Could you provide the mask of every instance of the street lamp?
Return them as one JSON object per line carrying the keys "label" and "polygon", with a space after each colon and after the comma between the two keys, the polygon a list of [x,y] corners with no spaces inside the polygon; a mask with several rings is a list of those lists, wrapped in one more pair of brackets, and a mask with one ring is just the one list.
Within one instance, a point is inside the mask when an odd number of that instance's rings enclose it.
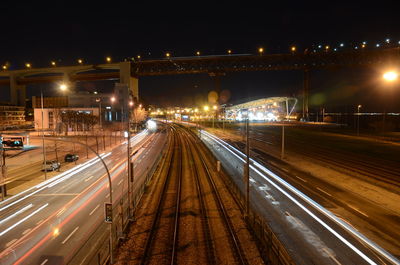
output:
{"label": "street lamp", "polygon": [[[388,83],[392,84],[396,81],[398,77],[398,73],[396,71],[392,70],[384,73],[382,77]],[[385,132],[385,131],[386,107],[385,101],[383,105],[384,106],[383,121],[383,137]]]}
{"label": "street lamp", "polygon": [[213,110],[212,119],[212,126],[214,129],[214,116],[216,115],[216,111],[218,107],[215,105],[213,107],[214,112]]}
{"label": "street lamp", "polygon": [[260,54],[261,56],[263,54],[264,50],[263,46],[262,48],[261,46],[258,50],[258,51]]}
{"label": "street lamp", "polygon": [[359,123],[360,109],[362,106],[363,105],[358,105],[357,108],[357,136],[359,136]]}

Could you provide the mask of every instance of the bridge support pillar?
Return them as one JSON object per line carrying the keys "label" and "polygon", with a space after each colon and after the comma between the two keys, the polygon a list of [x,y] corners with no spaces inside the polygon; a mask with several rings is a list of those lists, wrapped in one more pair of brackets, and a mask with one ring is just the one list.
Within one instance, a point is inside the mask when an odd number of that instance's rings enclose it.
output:
{"label": "bridge support pillar", "polygon": [[120,65],[120,83],[127,85],[133,98],[134,102],[136,102],[139,100],[139,96],[138,91],[139,91],[138,86],[138,78],[134,77],[131,76],[131,63],[129,62],[121,62]]}
{"label": "bridge support pillar", "polygon": [[303,120],[304,120],[308,121],[309,119],[308,100],[309,92],[309,80],[310,76],[309,69],[305,69],[304,71],[303,82],[303,111],[302,116]]}
{"label": "bridge support pillar", "polygon": [[15,75],[10,75],[10,100],[13,105],[24,106],[25,106],[26,102],[26,87],[25,85],[21,85],[17,83],[17,76]]}

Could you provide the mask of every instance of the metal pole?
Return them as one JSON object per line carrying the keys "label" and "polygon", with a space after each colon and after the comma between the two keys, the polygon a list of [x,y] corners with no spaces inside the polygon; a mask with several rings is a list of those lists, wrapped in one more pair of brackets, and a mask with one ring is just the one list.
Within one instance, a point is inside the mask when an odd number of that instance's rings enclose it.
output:
{"label": "metal pole", "polygon": [[360,108],[358,105],[357,118],[357,136],[359,136],[359,120],[360,112]]}
{"label": "metal pole", "polygon": [[282,161],[284,158],[285,140],[285,127],[283,123],[282,126],[282,136],[280,137],[282,137],[281,141],[282,139],[281,148],[281,157]]}
{"label": "metal pole", "polygon": [[43,102],[43,98],[42,87],[41,90],[41,118],[42,136],[42,146],[43,150],[44,168],[45,180],[47,180],[46,160],[45,140],[44,139],[44,117]]}
{"label": "metal pole", "polygon": [[[129,103],[128,101],[127,108],[127,134],[128,138],[127,139],[127,167],[128,175],[127,173],[128,181],[128,196],[129,214],[129,218],[132,218],[132,197],[131,199],[132,194],[133,180],[133,175],[131,171],[132,169],[131,161],[130,148],[130,142],[131,138],[130,131],[130,112]],[[129,95],[129,90],[128,93]],[[129,101],[129,96],[128,99]]]}
{"label": "metal pole", "polygon": [[250,215],[249,214],[249,180],[250,176],[249,171],[249,153],[250,149],[249,144],[249,113],[247,110],[246,129],[246,156],[245,173],[246,191],[246,216]]}

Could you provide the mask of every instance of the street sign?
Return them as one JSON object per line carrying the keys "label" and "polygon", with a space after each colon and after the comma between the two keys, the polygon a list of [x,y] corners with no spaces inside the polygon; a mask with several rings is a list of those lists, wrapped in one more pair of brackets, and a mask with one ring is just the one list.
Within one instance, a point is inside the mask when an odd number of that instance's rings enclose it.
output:
{"label": "street sign", "polygon": [[104,207],[105,211],[105,222],[108,223],[112,223],[112,217],[113,219],[112,212],[112,204],[110,203],[105,203],[105,209]]}

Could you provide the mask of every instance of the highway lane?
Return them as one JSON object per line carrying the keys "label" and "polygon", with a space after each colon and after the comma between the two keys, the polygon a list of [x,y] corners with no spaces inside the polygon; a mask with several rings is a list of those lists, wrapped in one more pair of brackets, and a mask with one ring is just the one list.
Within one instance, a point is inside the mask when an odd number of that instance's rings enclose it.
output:
{"label": "highway lane", "polygon": [[[67,261],[77,250],[80,244],[71,244],[71,242],[83,242],[96,226],[102,223],[104,218],[103,203],[108,200],[108,182],[103,168],[98,159],[93,159],[87,163],[76,167],[71,173],[63,174],[59,177],[51,180],[5,202],[0,205],[0,212],[2,223],[0,223],[0,234],[1,264],[8,264],[13,262],[19,257],[23,256],[22,264],[33,258],[39,259],[44,252],[54,255],[63,256]],[[127,188],[126,179],[126,142],[108,154],[103,154],[104,159],[110,169],[113,180],[114,202],[119,201],[122,196],[122,189],[126,194]],[[136,145],[156,135],[145,132],[133,139]],[[11,223],[17,219],[16,225],[10,230]],[[138,176],[144,170],[139,167]],[[156,156],[147,156],[151,159]],[[145,168],[150,167],[146,163]],[[11,212],[17,215],[11,216]],[[148,159],[143,161],[152,162]]]}
{"label": "highway lane", "polygon": [[[254,161],[251,167],[252,202],[269,221],[274,231],[278,231],[279,236],[299,264],[382,264],[384,260],[390,264],[399,264],[398,260],[365,238],[347,224],[334,216],[299,191],[259,164]],[[231,172],[237,176],[241,176],[243,167],[243,154],[221,141],[203,131],[202,138],[214,152],[214,153]],[[243,183],[239,177],[236,181],[239,186],[243,186]]]}

